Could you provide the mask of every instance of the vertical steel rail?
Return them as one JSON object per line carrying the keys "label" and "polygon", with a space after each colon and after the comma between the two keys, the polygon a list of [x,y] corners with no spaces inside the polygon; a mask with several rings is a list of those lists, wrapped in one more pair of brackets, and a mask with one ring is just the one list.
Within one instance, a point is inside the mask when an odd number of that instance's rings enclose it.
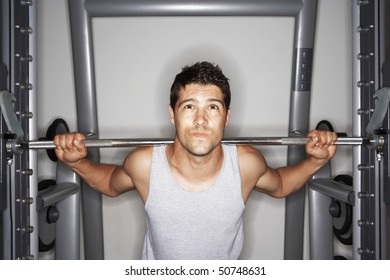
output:
{"label": "vertical steel rail", "polygon": [[[374,258],[380,261],[382,252],[381,219],[381,211],[383,196],[383,191],[381,178],[381,174],[383,171],[383,163],[381,153],[374,155],[374,161],[375,167],[374,172],[374,178],[373,182],[375,187],[374,191],[375,193],[375,200],[373,208],[373,212],[375,221],[375,227],[374,231],[375,237],[375,241],[374,248],[375,254]],[[380,43],[379,45],[380,40],[379,35],[380,31],[379,12],[379,3],[383,1],[380,0],[378,1],[374,1],[374,10],[372,15],[374,23],[374,29],[373,50],[375,54],[375,59],[373,65],[375,70],[373,79],[375,83],[375,87],[369,92],[374,94],[375,91],[380,89]],[[375,109],[375,100],[373,105]]]}
{"label": "vertical steel rail", "polygon": [[[1,229],[0,238],[0,251],[1,249],[0,258],[8,260],[11,259],[11,246],[12,242],[11,235],[11,225],[9,200],[10,202],[9,193],[9,180],[8,180],[10,172],[8,162],[7,155],[3,148],[1,151],[1,163],[0,198]],[[1,88],[9,91],[10,82],[9,78],[10,56],[9,52],[10,40],[10,10],[9,1],[1,1],[1,19],[0,17],[1,25],[1,43],[2,45],[0,58],[3,66],[2,73],[4,75],[1,79]],[[6,125],[2,114],[0,115],[1,125],[1,132],[2,136],[0,140],[1,147],[4,147],[6,140],[3,135],[7,133],[8,129]]]}
{"label": "vertical steel rail", "polygon": [[[78,192],[58,202],[56,206],[60,214],[60,218],[56,224],[55,238],[56,242],[55,246],[56,256],[56,260],[76,260],[80,259],[80,189]],[[62,183],[74,183],[80,187],[80,178],[61,162],[57,162],[56,180],[57,184]]]}
{"label": "vertical steel rail", "polygon": [[[309,119],[312,70],[317,11],[317,0],[303,0],[303,8],[296,20],[295,27],[294,56],[290,105],[289,134],[290,137],[301,137],[307,134],[309,127]],[[284,255],[284,259],[303,259],[304,216],[305,206],[305,188],[286,198],[285,223],[285,232]],[[288,146],[288,153],[287,164],[292,165],[306,158],[304,147],[298,147]]]}
{"label": "vertical steel rail", "polygon": [[[28,104],[29,112],[24,112],[24,116],[28,121],[29,130],[28,139],[33,140],[38,139],[37,130],[38,125],[37,122],[37,96],[38,92],[37,77],[37,5],[36,1],[31,1],[31,5],[29,8],[29,26],[33,28],[33,33],[29,37],[29,52],[27,58],[29,66],[29,81],[32,85],[32,89],[30,91],[29,106]],[[39,241],[38,214],[37,210],[36,199],[38,192],[38,177],[37,173],[38,169],[38,155],[37,151],[29,151],[29,167],[32,171],[32,175],[29,178],[29,197],[32,198],[30,206],[30,224],[34,229],[30,235],[30,248],[31,254],[37,260],[39,256]]]}
{"label": "vertical steel rail", "polygon": [[[332,201],[332,197],[324,194],[319,191],[314,189],[312,185],[313,181],[311,181],[308,188],[309,212],[309,222],[310,260],[332,260],[334,257],[333,224],[333,219],[329,212],[329,207]],[[314,179],[323,178],[330,179],[332,178],[331,169],[331,161],[312,177]]]}
{"label": "vertical steel rail", "polygon": [[[360,43],[360,38],[357,30],[360,25],[360,7],[357,5],[355,0],[351,0],[352,18],[352,110],[353,114],[352,123],[352,132],[354,137],[361,136],[361,119],[357,112],[361,109],[360,94],[360,89],[357,85],[360,80],[360,61],[358,58],[361,52]],[[361,220],[361,201],[356,195],[361,192],[361,181],[360,172],[357,167],[361,162],[361,155],[362,147],[356,145],[353,149],[353,168],[352,172],[353,180],[353,185],[355,196],[355,205],[353,208],[353,260],[361,259],[361,255],[357,252],[360,247],[361,237],[360,228],[357,221]]]}
{"label": "vertical steel rail", "polygon": [[[98,136],[98,127],[96,97],[94,66],[94,60],[92,36],[91,18],[85,9],[83,0],[69,0],[69,11],[71,32],[76,96],[78,130],[87,134],[91,133]],[[95,191],[83,182],[81,187],[82,197],[82,207],[84,230],[84,253],[86,259],[104,259],[103,232],[102,207],[102,199],[101,194]],[[88,158],[96,162],[100,161],[99,149],[90,149]]]}
{"label": "vertical steel rail", "polygon": [[[382,195],[380,202],[380,214],[381,212],[380,220],[381,252],[380,259],[385,260],[390,258],[390,180],[389,159],[390,143],[388,142],[390,127],[390,116],[389,109],[388,107],[387,115],[383,122],[383,128],[387,130],[386,143],[383,149],[383,157],[381,161],[379,176],[380,191]],[[378,70],[379,74],[379,80],[380,88],[386,87],[390,87],[390,51],[388,47],[390,43],[390,36],[389,32],[390,24],[390,1],[380,0],[378,4],[378,16],[379,36],[378,40],[380,53],[379,54],[379,66]]]}
{"label": "vertical steel rail", "polygon": [[[386,243],[386,233],[383,233],[383,218],[385,206],[384,203],[384,160],[383,156],[388,160],[388,154],[383,154],[383,151],[376,152],[354,147],[354,180],[355,192],[358,196],[358,203],[354,210],[354,236],[353,253],[355,259],[381,259],[383,256],[384,247]],[[354,136],[367,134],[366,129],[368,123],[371,117],[371,112],[375,105],[375,101],[373,98],[375,91],[381,88],[381,69],[383,62],[382,52],[385,51],[381,42],[386,31],[382,31],[380,15],[380,6],[385,2],[380,0],[378,1],[352,1],[353,13],[353,34],[357,37],[354,41],[355,48],[359,48],[357,56],[353,58],[356,63],[353,68],[358,68],[360,72],[355,73],[353,82],[354,96],[354,105],[359,105],[354,108],[355,112],[359,112],[354,120],[353,129]],[[386,126],[386,119],[384,123]]]}
{"label": "vertical steel rail", "polygon": [[[31,178],[36,171],[30,165],[30,153],[24,153],[20,155],[13,155],[13,158],[9,160],[9,179],[10,185],[9,194],[10,198],[9,202],[11,234],[11,244],[10,255],[12,259],[33,259],[39,257],[36,255],[36,244],[31,244],[32,241],[36,240],[37,232],[37,220],[35,215],[30,213],[31,203],[32,199],[30,186]],[[34,86],[30,80],[30,46],[34,31],[35,26],[30,26],[30,4],[27,4],[23,1],[10,1],[10,47],[9,56],[10,60],[9,67],[10,83],[9,90],[15,95],[16,99],[14,110],[19,119],[25,138],[28,138],[30,134],[29,120],[28,116],[30,111],[29,105],[31,92]]]}

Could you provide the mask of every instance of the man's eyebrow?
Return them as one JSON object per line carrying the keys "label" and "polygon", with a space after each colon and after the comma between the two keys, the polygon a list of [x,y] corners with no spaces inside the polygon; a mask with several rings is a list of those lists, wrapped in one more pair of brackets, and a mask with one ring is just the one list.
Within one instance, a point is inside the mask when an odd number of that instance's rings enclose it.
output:
{"label": "man's eyebrow", "polygon": [[[199,101],[194,98],[191,98],[183,100],[182,101],[178,103],[178,107],[179,107],[184,104],[188,102],[200,103],[199,102]],[[219,99],[215,98],[211,98],[207,99],[207,102],[216,102],[220,103],[223,107],[225,106],[224,102]]]}
{"label": "man's eyebrow", "polygon": [[225,106],[224,102],[219,99],[214,98],[210,98],[209,100],[208,98],[208,102],[216,102],[220,103],[224,108]]}
{"label": "man's eyebrow", "polygon": [[180,102],[179,101],[178,107],[179,107],[184,104],[188,102],[192,102],[199,103],[195,98],[188,98],[190,99],[186,99]]}

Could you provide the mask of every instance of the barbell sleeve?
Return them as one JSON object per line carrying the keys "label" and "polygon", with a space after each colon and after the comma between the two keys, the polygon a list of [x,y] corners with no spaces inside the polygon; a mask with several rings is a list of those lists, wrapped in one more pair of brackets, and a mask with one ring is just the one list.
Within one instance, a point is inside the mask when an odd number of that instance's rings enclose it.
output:
{"label": "barbell sleeve", "polygon": [[[105,148],[126,147],[147,146],[169,144],[173,143],[173,139],[161,138],[135,138],[131,139],[88,139],[82,140],[87,148]],[[311,138],[306,137],[244,137],[240,138],[227,138],[222,140],[222,143],[227,144],[245,144],[257,146],[257,145],[261,146],[266,145],[270,146],[275,145],[305,145],[307,141],[311,139]],[[341,137],[333,144],[338,145],[358,145],[375,144],[375,139],[370,139],[358,137]],[[30,141],[28,142],[24,142],[20,145],[22,149],[56,149],[55,145],[53,141]]]}

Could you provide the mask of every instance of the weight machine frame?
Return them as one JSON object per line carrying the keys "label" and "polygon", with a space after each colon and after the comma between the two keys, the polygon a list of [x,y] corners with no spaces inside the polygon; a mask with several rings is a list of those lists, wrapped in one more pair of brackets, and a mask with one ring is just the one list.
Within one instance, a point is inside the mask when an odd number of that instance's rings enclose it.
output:
{"label": "weight machine frame", "polygon": [[0,8],[1,14],[1,66],[0,89],[12,93],[15,100],[13,108],[21,131],[14,131],[15,127],[6,126],[4,115],[0,114],[1,128],[1,135],[0,139],[2,148],[0,154],[1,171],[0,188],[0,259],[39,259],[39,224],[38,220],[39,212],[48,200],[55,205],[60,212],[60,217],[56,224],[56,239],[63,241],[56,244],[56,259],[80,259],[79,178],[67,168],[60,163],[57,166],[57,185],[48,192],[39,192],[37,178],[37,151],[31,150],[24,153],[9,153],[4,147],[9,139],[20,138],[28,141],[37,140],[37,48],[36,24],[37,18],[37,6],[35,2],[26,0],[15,1],[11,0],[2,0]]}
{"label": "weight machine frame", "polygon": [[[92,139],[98,139],[97,113],[91,19],[98,17],[135,16],[287,16],[295,17],[294,54],[292,65],[292,77],[290,107],[289,137],[305,137],[309,127],[309,117],[312,69],[317,8],[317,0],[296,0],[220,1],[197,0],[195,4],[189,1],[171,0],[162,2],[157,0],[146,1],[138,0],[130,1],[122,0],[112,3],[102,0],[68,0],[72,42],[77,109],[78,130],[86,134],[93,135]],[[38,257],[38,232],[36,203],[33,199],[38,197],[36,170],[36,151],[31,150],[21,155],[14,155],[12,160],[2,148],[1,163],[2,172],[0,191],[0,209],[3,213],[2,228],[3,259],[32,259]],[[82,195],[85,249],[85,259],[104,259],[104,255],[101,195],[83,184],[81,188]],[[28,133],[28,140],[35,140],[37,127],[35,117],[24,118],[24,113],[35,113],[36,93],[36,74],[35,63],[31,60],[24,83],[18,82],[20,72],[12,72],[6,80],[7,90],[14,93],[16,97],[15,110],[18,114],[23,130]],[[305,194],[304,189],[286,199],[285,249],[284,259],[303,259],[303,237]],[[36,6],[30,1],[17,2],[2,0],[2,39],[7,38],[9,45],[16,49],[18,41],[14,38],[20,35],[14,22],[20,15],[30,20],[27,26],[36,27]],[[354,227],[354,247],[354,258],[382,258],[386,256],[377,249],[386,244],[378,240],[375,234],[375,248],[363,242],[371,242],[371,232],[384,232],[376,222],[375,227],[366,237],[366,230]],[[16,69],[21,62],[14,49],[2,48],[2,62],[9,69]],[[359,202],[356,200],[354,210],[355,218],[364,212],[382,213],[383,204]],[[57,235],[57,244],[63,244],[65,252],[62,258],[78,259],[78,241],[66,248],[70,240]],[[303,147],[288,146],[288,164],[294,164],[304,159],[306,155]],[[370,168],[374,153],[363,151],[361,147],[355,147],[354,152],[354,165],[371,160],[368,164]],[[66,174],[65,168],[58,166],[57,179],[79,183],[76,175]],[[367,88],[372,90],[370,98],[379,84],[379,76],[365,80],[359,76],[357,82],[369,81]],[[361,187],[361,180],[367,179],[354,169],[355,194]],[[360,137],[369,118],[363,123],[359,123],[361,115],[357,117],[359,126],[353,133]],[[8,133],[1,115],[1,145],[5,144],[4,136]],[[382,161],[379,165],[369,169],[371,179],[373,170],[387,170],[386,162]],[[99,151],[93,148],[89,154],[89,158],[95,161],[100,161]],[[35,58],[35,38],[29,34],[31,51]],[[14,220],[9,219],[10,211],[19,211]],[[71,233],[77,241],[78,229],[77,225]],[[8,15],[6,11],[15,11],[20,8],[24,13],[17,13]],[[33,198],[31,205],[22,202],[25,198]],[[388,176],[375,181],[388,183]],[[72,214],[75,219],[79,211],[76,206]],[[78,204],[78,197],[73,197],[72,205]],[[384,155],[388,160],[388,145],[384,151]],[[361,83],[357,90],[364,90],[365,84]],[[29,101],[24,101],[28,95],[35,96]],[[354,107],[361,109],[363,105],[355,106],[358,102],[354,100]],[[372,100],[368,100],[369,104],[368,108],[372,108]]]}

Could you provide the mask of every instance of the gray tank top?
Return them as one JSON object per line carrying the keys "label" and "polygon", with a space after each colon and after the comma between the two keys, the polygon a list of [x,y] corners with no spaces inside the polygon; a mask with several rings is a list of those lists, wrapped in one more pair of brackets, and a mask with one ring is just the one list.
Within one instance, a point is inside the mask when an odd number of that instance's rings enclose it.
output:
{"label": "gray tank top", "polygon": [[243,227],[242,214],[245,207],[242,196],[240,173],[236,146],[223,145],[224,155],[224,161],[218,177],[214,185],[205,191],[197,192],[189,192],[183,189],[177,184],[171,171],[165,153],[166,145],[153,147],[149,192],[145,208],[147,216],[147,229],[144,242],[142,259],[177,259],[181,260],[196,259],[237,259],[241,252],[243,244]]}

